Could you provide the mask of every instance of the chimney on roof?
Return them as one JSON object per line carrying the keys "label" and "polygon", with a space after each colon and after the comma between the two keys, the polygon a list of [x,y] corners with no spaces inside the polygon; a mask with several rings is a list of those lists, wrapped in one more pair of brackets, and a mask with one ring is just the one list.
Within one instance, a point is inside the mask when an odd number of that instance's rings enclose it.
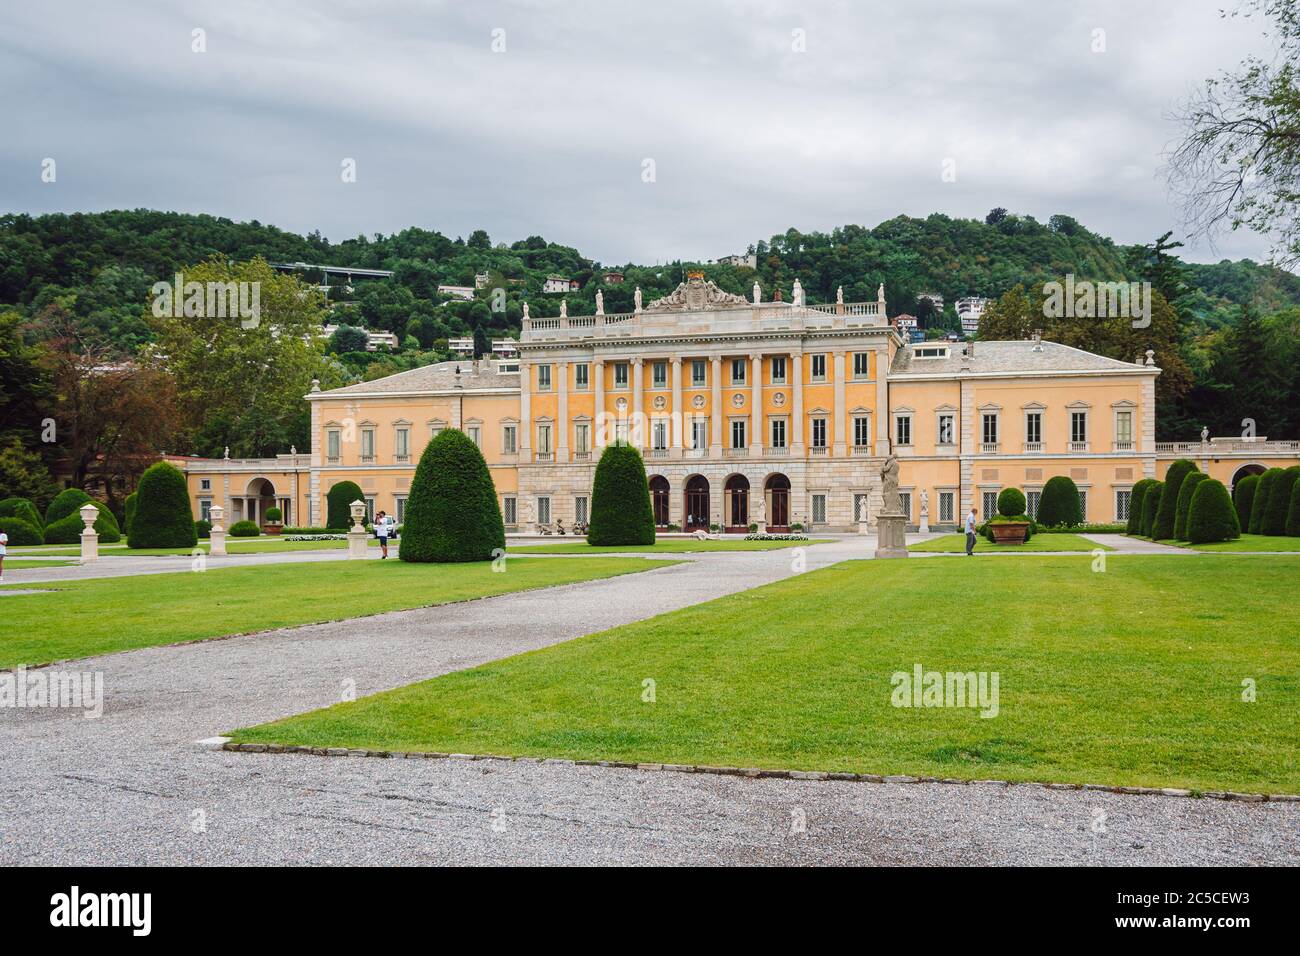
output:
{"label": "chimney on roof", "polygon": [[462,388],[461,371],[460,366],[458,363],[454,369],[454,388]]}

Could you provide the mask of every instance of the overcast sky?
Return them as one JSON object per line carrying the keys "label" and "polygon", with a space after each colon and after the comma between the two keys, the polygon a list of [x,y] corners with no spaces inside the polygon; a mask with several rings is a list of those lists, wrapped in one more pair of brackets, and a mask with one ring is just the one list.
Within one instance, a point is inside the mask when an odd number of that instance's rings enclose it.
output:
{"label": "overcast sky", "polygon": [[[1122,243],[1146,241],[1179,224],[1179,212],[1160,176],[1161,154],[1178,135],[1169,113],[1207,77],[1267,48],[1258,20],[1221,19],[1223,0],[871,0],[511,2],[156,0],[6,1],[0,14],[0,211],[38,213],[144,207],[256,219],[298,232],[319,229],[332,240],[420,225],[454,237],[484,227],[496,243],[539,234],[607,263],[717,258],[791,227],[806,231],[934,212],[981,218],[994,205],[1046,219],[1059,211]],[[1188,259],[1263,258],[1268,247],[1249,233],[1191,247]],[[56,182],[41,182],[42,160],[56,160]],[[356,162],[356,183],[341,182],[342,162]],[[203,29],[207,52],[193,52],[195,29]]]}

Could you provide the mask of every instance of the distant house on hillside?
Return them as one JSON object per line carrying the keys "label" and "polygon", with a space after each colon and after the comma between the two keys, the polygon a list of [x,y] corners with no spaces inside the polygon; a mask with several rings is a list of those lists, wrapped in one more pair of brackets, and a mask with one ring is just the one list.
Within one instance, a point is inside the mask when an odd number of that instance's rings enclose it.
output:
{"label": "distant house on hillside", "polygon": [[475,291],[474,287],[447,285],[439,285],[437,288],[438,293],[442,295],[446,295],[459,300],[473,300]]}
{"label": "distant house on hillside", "polygon": [[978,332],[979,324],[982,313],[987,306],[990,300],[986,298],[977,296],[959,298],[954,305],[963,330],[967,335],[972,335]]}
{"label": "distant house on hillside", "polygon": [[489,273],[485,272],[483,273],[477,273],[474,278],[474,289],[479,290],[486,288],[489,277]]}
{"label": "distant house on hillside", "polygon": [[[367,330],[367,340],[366,350],[372,352],[377,351],[381,348],[398,349],[400,343],[396,334],[389,332],[377,332]],[[327,338],[332,336],[338,329],[339,325],[326,325],[322,327],[322,335]]]}
{"label": "distant house on hillside", "polygon": [[615,271],[605,272],[603,278],[605,283],[610,285],[623,283],[625,281],[625,277],[623,273]]}
{"label": "distant house on hillside", "polygon": [[719,264],[743,267],[756,268],[757,264],[757,259],[756,254],[750,253],[751,254],[731,255],[722,256],[717,260]]}
{"label": "distant house on hillside", "polygon": [[944,299],[942,294],[934,292],[921,292],[916,297],[917,301],[924,299],[928,299],[933,305],[936,312],[942,312],[944,307]]}
{"label": "distant house on hillside", "polygon": [[472,356],[475,350],[474,341],[472,337],[448,338],[448,347],[450,351],[461,355]]}
{"label": "distant house on hillside", "polygon": [[577,281],[564,277],[552,275],[547,277],[543,285],[542,291],[547,294],[554,293],[565,293],[579,289],[580,285]]}

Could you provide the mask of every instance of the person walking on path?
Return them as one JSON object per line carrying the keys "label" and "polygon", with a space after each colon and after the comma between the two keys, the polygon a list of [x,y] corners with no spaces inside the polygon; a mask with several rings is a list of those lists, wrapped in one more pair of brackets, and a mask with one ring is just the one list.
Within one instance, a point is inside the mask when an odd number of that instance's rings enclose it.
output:
{"label": "person walking on path", "polygon": [[973,505],[966,518],[965,524],[966,542],[966,556],[973,556],[973,551],[977,540],[975,531],[977,510]]}
{"label": "person walking on path", "polygon": [[392,519],[387,516],[386,512],[381,510],[375,518],[374,527],[375,533],[379,541],[381,552],[381,559],[386,559],[388,556],[388,542],[392,529]]}
{"label": "person walking on path", "polygon": [[3,561],[7,551],[8,537],[7,533],[0,531],[0,581],[3,581]]}

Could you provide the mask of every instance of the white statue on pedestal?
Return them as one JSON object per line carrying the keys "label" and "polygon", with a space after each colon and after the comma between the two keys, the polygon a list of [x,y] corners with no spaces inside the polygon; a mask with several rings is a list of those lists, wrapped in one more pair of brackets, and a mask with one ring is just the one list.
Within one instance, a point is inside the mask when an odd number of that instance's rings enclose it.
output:
{"label": "white statue on pedestal", "polygon": [[804,307],[804,291],[799,279],[795,278],[792,289],[792,304],[794,308]]}
{"label": "white statue on pedestal", "polygon": [[642,312],[642,301],[643,303],[642,293],[638,285],[634,291],[634,311],[638,312]]}
{"label": "white statue on pedestal", "polygon": [[529,305],[527,301],[522,302],[522,317],[526,320],[530,318]]}
{"label": "white statue on pedestal", "polygon": [[928,492],[923,489],[920,493],[920,514],[919,531],[922,533],[929,533],[928,514]]}
{"label": "white statue on pedestal", "polygon": [[567,318],[567,299],[562,299],[560,309],[560,318]]}
{"label": "white statue on pedestal", "polygon": [[596,313],[598,315],[604,315],[604,305],[603,292],[598,290],[595,297]]}
{"label": "white statue on pedestal", "polygon": [[844,303],[843,290],[842,286],[837,287],[836,300],[836,304],[842,306]]}
{"label": "white statue on pedestal", "polygon": [[761,288],[759,282],[755,281],[753,288],[752,298],[755,305],[761,302]]}

